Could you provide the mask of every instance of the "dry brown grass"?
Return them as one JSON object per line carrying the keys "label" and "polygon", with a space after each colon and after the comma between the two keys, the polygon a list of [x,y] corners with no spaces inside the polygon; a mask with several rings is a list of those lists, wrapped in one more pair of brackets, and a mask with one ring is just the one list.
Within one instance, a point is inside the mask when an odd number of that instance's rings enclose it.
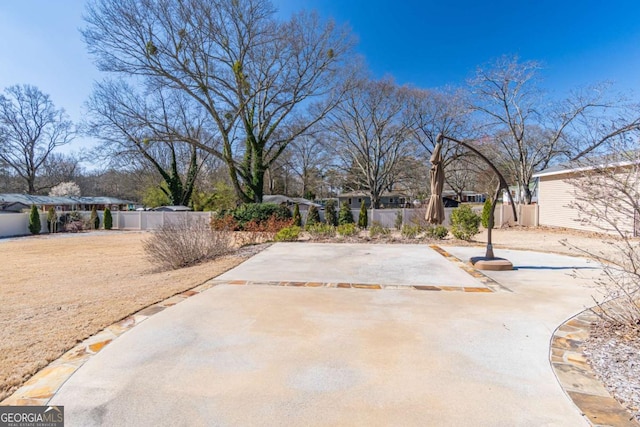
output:
{"label": "dry brown grass", "polygon": [[147,259],[142,248],[146,233],[113,231],[108,233],[89,233],[77,235],[38,236],[0,241],[0,302],[0,400],[4,399],[32,375],[79,342],[115,322],[145,307],[196,286],[232,268],[245,260],[248,256],[229,256],[188,268],[167,272],[155,272]]}

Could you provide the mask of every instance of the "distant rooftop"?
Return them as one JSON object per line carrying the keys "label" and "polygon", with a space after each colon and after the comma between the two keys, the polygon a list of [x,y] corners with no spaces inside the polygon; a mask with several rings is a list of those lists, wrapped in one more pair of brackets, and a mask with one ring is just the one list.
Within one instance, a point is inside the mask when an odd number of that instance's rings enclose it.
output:
{"label": "distant rooftop", "polygon": [[19,203],[27,205],[58,205],[62,206],[75,205],[138,205],[139,203],[132,201],[109,197],[69,197],[53,196],[33,195],[13,193],[0,193],[0,204]]}

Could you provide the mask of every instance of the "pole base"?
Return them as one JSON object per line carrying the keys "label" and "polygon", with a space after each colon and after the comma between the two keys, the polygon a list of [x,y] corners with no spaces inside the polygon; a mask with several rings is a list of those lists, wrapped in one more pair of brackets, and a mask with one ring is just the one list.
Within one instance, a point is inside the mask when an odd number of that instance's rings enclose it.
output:
{"label": "pole base", "polygon": [[505,259],[501,258],[474,257],[473,257],[470,260],[470,262],[475,268],[479,270],[496,271],[506,271],[513,270],[513,264],[509,261]]}

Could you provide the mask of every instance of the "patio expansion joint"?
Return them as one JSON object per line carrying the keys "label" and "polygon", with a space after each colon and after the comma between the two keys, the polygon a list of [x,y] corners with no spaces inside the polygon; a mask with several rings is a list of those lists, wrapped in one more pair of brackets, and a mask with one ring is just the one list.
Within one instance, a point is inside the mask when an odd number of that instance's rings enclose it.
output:
{"label": "patio expansion joint", "polygon": [[347,289],[366,290],[438,291],[450,292],[479,293],[490,293],[495,291],[489,287],[442,286],[429,284],[417,284],[413,285],[337,282],[268,281],[223,280],[217,279],[212,279],[191,289],[171,296],[164,300],[143,308],[121,320],[105,328],[73,347],[58,358],[36,373],[10,396],[0,402],[0,406],[15,405],[46,405],[63,385],[85,362],[98,353],[121,335],[151,317],[193,296],[219,285],[234,286],[268,286]]}
{"label": "patio expansion joint", "polygon": [[474,268],[470,264],[466,263],[448,252],[438,245],[429,245],[429,247],[438,253],[464,271],[479,281],[493,292],[505,291],[508,292],[513,292],[513,291],[483,273],[479,270]]}
{"label": "patio expansion joint", "polygon": [[635,420],[632,414],[613,398],[590,366],[585,355],[582,351],[582,344],[590,335],[590,327],[595,315],[587,309],[564,322],[555,330],[550,342],[550,349],[549,356],[552,369],[561,387],[592,426],[631,427],[640,427],[640,423]]}

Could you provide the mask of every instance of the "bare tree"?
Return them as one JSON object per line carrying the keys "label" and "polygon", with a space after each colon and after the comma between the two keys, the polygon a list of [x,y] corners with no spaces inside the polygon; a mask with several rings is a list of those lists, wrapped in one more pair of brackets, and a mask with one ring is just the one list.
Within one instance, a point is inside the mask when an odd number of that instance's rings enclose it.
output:
{"label": "bare tree", "polygon": [[87,25],[82,34],[101,70],[135,76],[144,79],[148,85],[169,87],[183,92],[203,107],[221,139],[221,148],[213,147],[196,140],[190,142],[224,160],[228,166],[232,183],[240,200],[258,202],[262,200],[265,172],[280,156],[288,144],[325,116],[342,96],[342,86],[337,84],[341,63],[351,48],[352,42],[348,31],[339,28],[332,22],[324,23],[314,14],[301,13],[284,22],[276,21],[274,8],[268,0],[182,0],[96,0],[89,5],[85,18]]}
{"label": "bare tree", "polygon": [[26,191],[30,194],[34,194],[43,189],[36,185],[36,179],[39,171],[55,148],[71,141],[74,136],[74,130],[63,109],[57,109],[48,96],[32,85],[16,85],[5,89],[4,95],[0,95],[0,160],[20,177],[26,185]]}
{"label": "bare tree", "polygon": [[409,139],[413,128],[413,119],[406,109],[409,93],[407,88],[398,86],[390,79],[375,81],[363,79],[348,95],[346,100],[331,113],[329,128],[336,143],[335,150],[346,169],[351,169],[351,178],[355,180],[353,189],[364,189],[370,194],[372,206],[378,209],[382,193],[388,189],[390,184],[399,172],[399,161],[409,155],[410,149]]}
{"label": "bare tree", "polygon": [[[574,156],[579,157],[595,149],[612,137],[637,129],[640,124],[638,118],[617,116],[612,108],[619,105],[618,101],[607,99],[607,92],[602,85],[574,92],[564,102],[554,103],[545,97],[538,84],[540,64],[533,61],[520,62],[517,57],[504,56],[486,68],[479,68],[474,79],[470,83],[473,94],[472,105],[484,127],[485,134],[492,136],[497,144],[495,154],[502,156],[500,162],[507,165],[516,179],[525,203],[531,204],[531,191],[529,186],[534,172],[546,168],[555,159]],[[591,125],[598,120],[608,122],[607,132],[595,132]],[[592,137],[585,138],[590,132]]]}
{"label": "bare tree", "polygon": [[91,118],[87,124],[87,132],[103,141],[98,148],[100,154],[113,165],[123,161],[130,164],[135,163],[150,167],[160,175],[164,183],[160,188],[166,195],[172,205],[188,205],[190,201],[201,166],[207,155],[188,141],[199,141],[199,145],[215,146],[214,137],[203,127],[206,121],[200,108],[179,92],[168,90],[153,90],[145,96],[138,94],[134,88],[122,81],[104,81],[96,85],[88,103]]}
{"label": "bare tree", "polygon": [[[421,157],[428,161],[437,142],[438,134],[454,136],[460,139],[472,139],[473,128],[470,119],[470,110],[467,105],[465,93],[459,89],[447,88],[441,90],[411,89],[409,101],[410,114],[414,116],[414,131],[412,135]],[[449,163],[468,154],[464,147],[445,139],[442,151],[445,169]]]}
{"label": "bare tree", "polygon": [[306,197],[312,194],[317,194],[322,184],[323,170],[330,164],[331,160],[329,153],[326,146],[326,135],[317,132],[304,135],[296,139],[290,146],[291,158],[290,162],[302,185],[301,192],[301,196]]}

